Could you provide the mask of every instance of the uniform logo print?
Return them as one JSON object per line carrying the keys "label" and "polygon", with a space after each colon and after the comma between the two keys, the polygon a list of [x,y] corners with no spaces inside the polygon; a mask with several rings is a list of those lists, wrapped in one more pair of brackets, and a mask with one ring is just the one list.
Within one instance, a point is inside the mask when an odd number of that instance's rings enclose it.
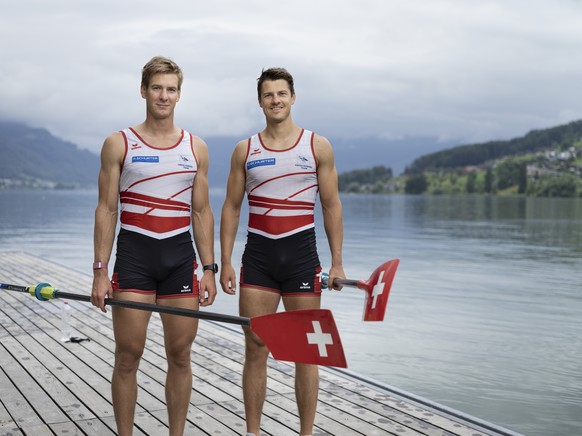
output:
{"label": "uniform logo print", "polygon": [[299,167],[303,169],[311,169],[314,167],[311,163],[309,158],[303,155],[298,155],[297,157],[295,166]]}
{"label": "uniform logo print", "polygon": [[184,293],[191,292],[190,286],[188,285],[183,285],[181,292],[182,293]]}
{"label": "uniform logo print", "polygon": [[187,155],[180,155],[179,158],[180,163],[177,165],[185,169],[192,169],[193,167],[192,163],[191,162],[191,157]]}
{"label": "uniform logo print", "polygon": [[247,170],[260,166],[267,166],[276,165],[276,159],[274,158],[269,158],[265,159],[260,159],[252,161],[247,162]]}
{"label": "uniform logo print", "polygon": [[300,289],[311,289],[310,283],[309,282],[305,283],[307,282],[302,282],[302,286],[301,284]]}
{"label": "uniform logo print", "polygon": [[132,162],[153,163],[158,163],[160,159],[159,156],[133,156],[132,158]]}

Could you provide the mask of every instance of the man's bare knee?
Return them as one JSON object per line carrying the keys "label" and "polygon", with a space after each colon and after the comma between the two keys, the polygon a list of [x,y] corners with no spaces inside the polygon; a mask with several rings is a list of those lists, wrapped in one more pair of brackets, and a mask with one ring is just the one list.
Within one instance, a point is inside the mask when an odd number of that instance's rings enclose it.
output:
{"label": "man's bare knee", "polygon": [[115,357],[115,366],[116,370],[126,373],[136,372],[139,366],[140,361],[144,350],[116,350]]}
{"label": "man's bare knee", "polygon": [[191,364],[191,347],[187,347],[179,350],[174,349],[172,350],[167,350],[166,354],[168,365],[180,369],[189,368]]}

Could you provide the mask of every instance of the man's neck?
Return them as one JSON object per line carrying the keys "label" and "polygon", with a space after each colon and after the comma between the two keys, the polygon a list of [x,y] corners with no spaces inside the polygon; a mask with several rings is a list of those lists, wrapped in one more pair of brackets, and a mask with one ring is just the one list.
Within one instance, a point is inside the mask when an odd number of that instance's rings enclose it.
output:
{"label": "man's neck", "polygon": [[181,129],[176,126],[173,122],[173,118],[167,118],[159,120],[151,118],[148,118],[142,123],[134,128],[149,144],[164,148],[172,146],[176,143],[181,132]]}
{"label": "man's neck", "polygon": [[268,123],[264,130],[261,133],[261,137],[268,147],[278,149],[284,149],[293,145],[298,137],[302,129],[290,119],[281,123]]}
{"label": "man's neck", "polygon": [[173,117],[169,117],[161,119],[157,119],[149,116],[146,119],[139,127],[144,130],[155,136],[166,136],[173,133],[177,130],[177,127],[175,126]]}

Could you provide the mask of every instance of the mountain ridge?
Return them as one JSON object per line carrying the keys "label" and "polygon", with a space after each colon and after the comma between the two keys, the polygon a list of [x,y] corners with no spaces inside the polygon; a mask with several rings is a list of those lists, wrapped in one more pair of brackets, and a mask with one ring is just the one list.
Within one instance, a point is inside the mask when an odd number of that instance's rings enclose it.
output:
{"label": "mountain ridge", "polygon": [[[99,155],[53,135],[47,129],[30,126],[22,122],[0,120],[0,179],[22,182],[27,186],[35,186],[34,183],[42,182],[40,187],[50,187],[55,184],[59,186],[96,186],[99,168]],[[333,146],[338,173],[373,166],[379,162],[392,169],[396,173],[401,172],[410,161],[423,153],[454,144],[441,142],[433,138],[406,138],[393,140],[371,137],[364,137],[356,139],[329,138]],[[244,136],[212,136],[203,138],[209,147],[210,164],[209,183],[211,187],[224,187],[227,180],[232,152],[235,146]]]}
{"label": "mountain ridge", "polygon": [[72,187],[96,185],[99,168],[99,157],[87,150],[81,150],[73,143],[57,138],[45,129],[30,127],[23,123],[8,121],[0,121],[0,179],[22,182],[26,186],[34,186],[51,187],[57,186]]}

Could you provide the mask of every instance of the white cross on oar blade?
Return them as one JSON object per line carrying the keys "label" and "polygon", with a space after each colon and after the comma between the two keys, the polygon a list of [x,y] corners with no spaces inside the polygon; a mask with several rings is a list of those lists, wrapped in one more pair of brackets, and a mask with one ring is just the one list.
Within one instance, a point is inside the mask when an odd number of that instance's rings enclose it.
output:
{"label": "white cross on oar blade", "polygon": [[385,271],[381,271],[378,281],[374,287],[372,293],[373,300],[372,303],[372,309],[375,309],[378,298],[383,292],[384,288],[383,276]]}
{"label": "white cross on oar blade", "polygon": [[319,321],[312,321],[312,325],[315,333],[307,333],[307,337],[308,343],[312,345],[315,344],[318,346],[318,350],[321,357],[328,357],[326,345],[333,345],[332,335],[328,333],[323,333],[321,326]]}

